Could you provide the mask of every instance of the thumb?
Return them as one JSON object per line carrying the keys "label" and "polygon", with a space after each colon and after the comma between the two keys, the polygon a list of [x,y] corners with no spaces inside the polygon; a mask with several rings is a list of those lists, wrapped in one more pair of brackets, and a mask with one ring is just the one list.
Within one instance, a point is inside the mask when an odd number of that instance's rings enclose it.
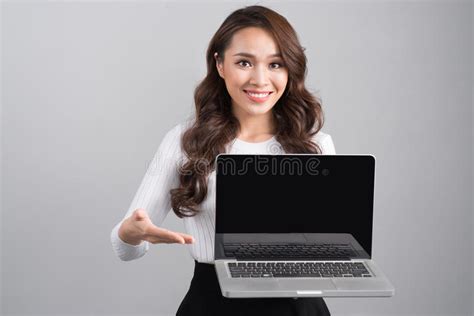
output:
{"label": "thumb", "polygon": [[136,209],[134,213],[134,219],[137,221],[141,221],[147,218],[148,216],[145,210],[143,209]]}

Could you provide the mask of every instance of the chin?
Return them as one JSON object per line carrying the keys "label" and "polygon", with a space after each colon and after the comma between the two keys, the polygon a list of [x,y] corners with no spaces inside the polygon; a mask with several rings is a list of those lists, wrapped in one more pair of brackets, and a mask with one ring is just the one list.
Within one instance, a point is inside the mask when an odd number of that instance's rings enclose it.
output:
{"label": "chin", "polygon": [[264,105],[265,106],[259,105],[253,105],[249,107],[248,107],[246,112],[250,114],[256,115],[260,115],[265,114],[271,111],[273,107],[273,104],[272,106]]}

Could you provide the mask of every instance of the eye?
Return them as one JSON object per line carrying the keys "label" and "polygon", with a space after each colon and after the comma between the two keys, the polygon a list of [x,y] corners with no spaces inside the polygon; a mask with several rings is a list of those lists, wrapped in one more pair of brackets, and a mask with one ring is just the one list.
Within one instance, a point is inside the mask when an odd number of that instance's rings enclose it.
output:
{"label": "eye", "polygon": [[272,63],[270,64],[272,69],[278,69],[283,67],[284,66],[280,63]]}
{"label": "eye", "polygon": [[246,67],[245,63],[246,64],[250,65],[250,63],[246,60],[239,60],[241,61],[237,62],[237,64],[243,67]]}

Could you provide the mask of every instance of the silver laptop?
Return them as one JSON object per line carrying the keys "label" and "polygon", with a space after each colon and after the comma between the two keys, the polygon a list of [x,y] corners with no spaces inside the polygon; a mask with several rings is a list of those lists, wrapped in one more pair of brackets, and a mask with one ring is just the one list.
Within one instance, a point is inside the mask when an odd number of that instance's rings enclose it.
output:
{"label": "silver laptop", "polygon": [[229,298],[258,297],[381,297],[394,295],[394,288],[381,270],[372,259],[372,245],[375,172],[375,157],[371,155],[324,155],[302,154],[265,155],[230,154],[219,154],[216,159],[216,209],[215,266],[222,295]]}

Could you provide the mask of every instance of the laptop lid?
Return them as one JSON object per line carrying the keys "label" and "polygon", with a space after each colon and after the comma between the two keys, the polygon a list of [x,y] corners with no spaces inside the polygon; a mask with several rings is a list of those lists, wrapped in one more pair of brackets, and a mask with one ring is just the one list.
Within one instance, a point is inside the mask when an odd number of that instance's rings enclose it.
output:
{"label": "laptop lid", "polygon": [[250,239],[265,240],[262,236],[278,234],[287,238],[296,234],[305,236],[305,241],[317,243],[350,243],[356,251],[356,258],[370,258],[372,251],[372,236],[375,172],[375,157],[371,155],[324,155],[302,154],[266,155],[234,154],[219,154],[216,159],[216,259],[226,259],[219,245],[225,242],[227,236],[240,236],[244,241],[248,235]]}

